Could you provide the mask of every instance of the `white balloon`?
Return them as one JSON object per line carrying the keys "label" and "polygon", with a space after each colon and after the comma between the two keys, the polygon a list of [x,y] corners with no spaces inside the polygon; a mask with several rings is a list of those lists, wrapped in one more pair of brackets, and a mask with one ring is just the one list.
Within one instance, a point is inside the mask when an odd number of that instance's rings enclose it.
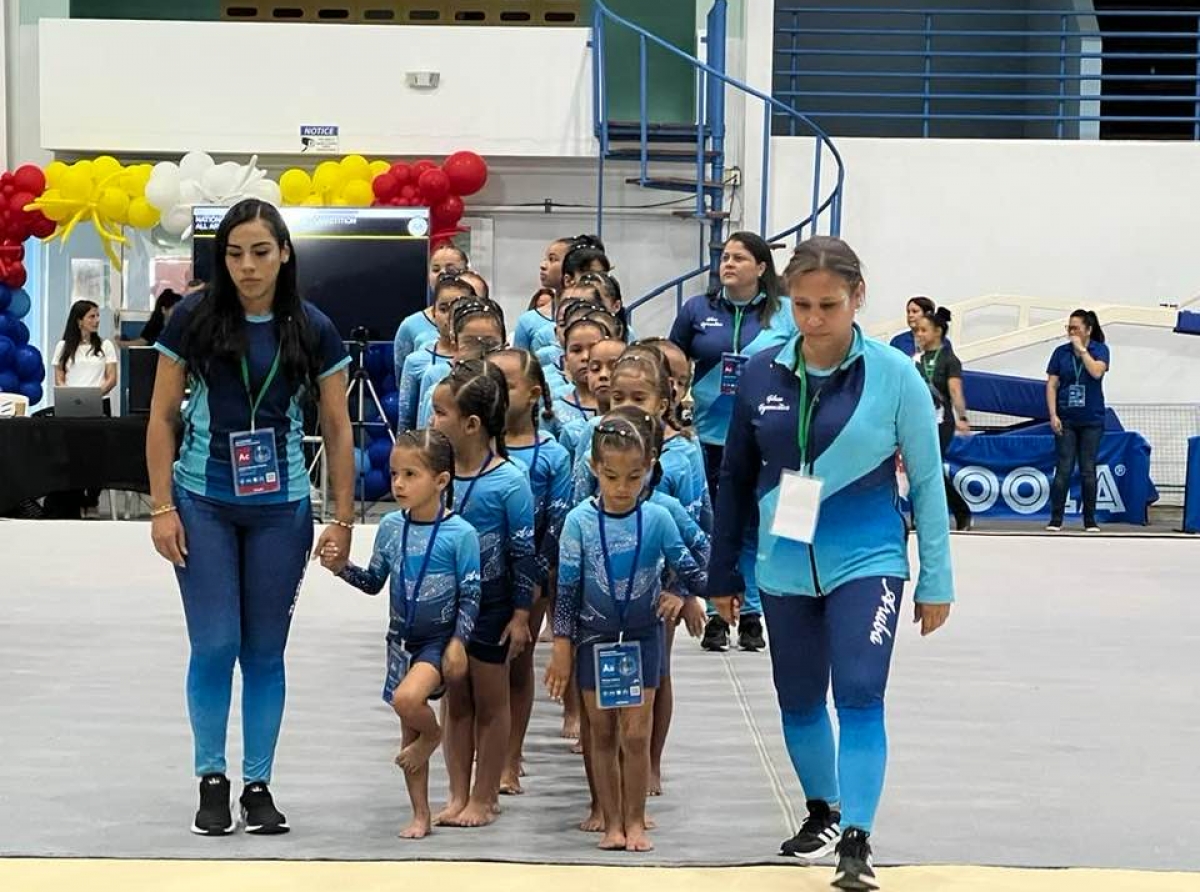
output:
{"label": "white balloon", "polygon": [[167,210],[179,202],[180,180],[179,168],[172,162],[161,162],[154,167],[147,183],[145,192],[148,203],[162,212]]}
{"label": "white balloon", "polygon": [[191,226],[193,221],[192,209],[189,205],[179,204],[172,207],[162,216],[161,225],[164,230],[173,235],[180,236]]}
{"label": "white balloon", "polygon": [[230,161],[210,168],[203,174],[200,180],[200,185],[209,200],[217,201],[231,194],[235,188],[242,175],[242,167]]}
{"label": "white balloon", "polygon": [[184,180],[180,185],[178,204],[188,206],[205,203],[206,199],[201,185],[196,180]]}
{"label": "white balloon", "polygon": [[186,154],[179,163],[180,174],[183,180],[200,180],[206,171],[213,167],[215,163],[211,156],[204,152],[194,151]]}
{"label": "white balloon", "polygon": [[263,179],[250,185],[246,194],[276,206],[282,205],[282,198],[279,185],[275,182],[267,179]]}

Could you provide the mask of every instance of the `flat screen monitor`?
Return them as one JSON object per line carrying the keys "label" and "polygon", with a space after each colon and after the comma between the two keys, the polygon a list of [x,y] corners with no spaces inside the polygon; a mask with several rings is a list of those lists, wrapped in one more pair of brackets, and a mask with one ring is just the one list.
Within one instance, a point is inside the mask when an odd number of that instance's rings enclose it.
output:
{"label": "flat screen monitor", "polygon": [[[345,341],[359,339],[359,330],[365,328],[368,340],[391,341],[403,319],[427,306],[429,210],[425,208],[381,208],[287,207],[280,209],[292,237],[301,295],[328,315]],[[193,264],[196,277],[209,281],[213,272],[215,234],[228,208],[200,206],[194,208]]]}
{"label": "flat screen monitor", "polygon": [[157,368],[158,351],[153,347],[130,347],[126,352],[128,363],[128,375],[126,379],[127,391],[125,407],[128,414],[149,414]]}

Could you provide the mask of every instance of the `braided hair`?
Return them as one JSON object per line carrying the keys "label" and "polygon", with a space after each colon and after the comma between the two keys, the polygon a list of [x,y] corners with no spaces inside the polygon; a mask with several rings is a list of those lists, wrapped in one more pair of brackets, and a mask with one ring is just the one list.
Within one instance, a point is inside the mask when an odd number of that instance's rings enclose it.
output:
{"label": "braided hair", "polygon": [[456,363],[447,377],[438,386],[447,387],[461,416],[466,417],[475,416],[479,418],[485,433],[496,442],[496,453],[507,460],[508,453],[505,441],[505,431],[509,400],[507,381],[502,372],[495,364],[482,359],[468,359]]}
{"label": "braided hair", "polygon": [[620,373],[636,371],[644,375],[652,384],[659,398],[665,401],[668,410],[663,419],[674,430],[690,438],[690,433],[683,428],[674,416],[674,395],[669,364],[663,352],[651,345],[638,343],[629,346],[616,363],[612,376],[613,384]]}
{"label": "braided hair", "polygon": [[634,406],[629,405],[612,410],[608,415],[626,419],[639,431],[650,450],[649,454],[652,462],[652,472],[646,488],[648,492],[655,490],[661,482],[663,471],[659,460],[663,449],[664,439],[664,428],[662,420],[653,416]]}
{"label": "braided hair", "polygon": [[493,320],[499,329],[501,345],[507,341],[507,332],[503,312],[498,304],[488,299],[472,299],[468,297],[459,300],[454,306],[451,322],[451,327],[456,346],[463,329],[470,320],[477,318],[488,318]]}
{"label": "braided hair", "polygon": [[453,481],[455,470],[455,458],[453,445],[445,434],[432,428],[425,428],[414,430],[407,430],[397,435],[393,450],[408,449],[414,451],[420,456],[423,465],[435,476],[445,472],[449,474],[450,481],[444,491],[443,502],[448,505],[453,503]]}
{"label": "braided hair", "polygon": [[507,348],[496,352],[492,355],[512,357],[517,360],[520,373],[530,385],[539,387],[541,392],[541,400],[543,407],[540,413],[536,404],[531,407],[532,421],[536,433],[540,419],[548,422],[554,419],[552,396],[542,367],[533,354],[526,350],[518,348]]}
{"label": "braided hair", "polygon": [[605,414],[592,434],[591,450],[592,462],[600,462],[605,451],[627,451],[636,450],[649,462],[655,461],[647,438],[634,422],[615,411]]}

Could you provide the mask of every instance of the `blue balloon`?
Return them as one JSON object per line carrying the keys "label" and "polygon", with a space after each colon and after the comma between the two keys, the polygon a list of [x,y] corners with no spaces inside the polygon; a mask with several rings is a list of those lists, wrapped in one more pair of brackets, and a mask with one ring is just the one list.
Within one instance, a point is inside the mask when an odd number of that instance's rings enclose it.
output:
{"label": "blue balloon", "polygon": [[380,401],[389,422],[394,429],[398,426],[399,400],[399,395],[397,391],[392,391],[382,396]]}
{"label": "blue balloon", "polygon": [[355,466],[355,476],[363,474],[371,469],[369,455],[366,449],[357,448],[354,450]]}
{"label": "blue balloon", "polygon": [[368,349],[365,360],[365,364],[370,377],[378,383],[393,369],[393,351],[391,345],[383,344],[372,344]]}
{"label": "blue balloon", "polygon": [[369,457],[372,468],[387,471],[389,467],[389,461],[391,450],[391,445],[390,438],[386,437],[373,440],[368,448]]}
{"label": "blue balloon", "polygon": [[1,313],[7,310],[11,302],[12,296],[12,290],[6,285],[0,283],[0,313]]}
{"label": "blue balloon", "polygon": [[0,312],[0,335],[12,339],[14,330],[17,320],[6,312]]}
{"label": "blue balloon", "polygon": [[26,345],[15,350],[15,359],[13,366],[16,373],[23,383],[33,383],[40,384],[45,378],[45,370],[40,352],[34,347]]}
{"label": "blue balloon", "polygon": [[18,346],[23,346],[29,343],[30,334],[28,329],[23,322],[17,321],[12,324],[11,332],[9,336]]}
{"label": "blue balloon", "polygon": [[366,476],[364,482],[365,498],[368,500],[378,500],[389,491],[389,480],[382,470],[372,469]]}
{"label": "blue balloon", "polygon": [[43,389],[40,383],[27,382],[20,385],[18,392],[27,397],[31,406],[40,403],[43,397]]}
{"label": "blue balloon", "polygon": [[17,347],[12,339],[4,335],[0,335],[0,371],[9,370],[14,368],[16,357]]}
{"label": "blue balloon", "polygon": [[16,318],[21,319],[25,317],[30,311],[32,303],[29,294],[22,288],[11,292],[11,300],[7,311]]}
{"label": "blue balloon", "polygon": [[0,392],[11,393],[19,393],[20,383],[21,383],[16,374],[10,371],[0,371]]}
{"label": "blue balloon", "polygon": [[379,391],[381,395],[385,395],[386,393],[399,390],[398,388],[394,373],[390,373],[384,378],[380,386]]}

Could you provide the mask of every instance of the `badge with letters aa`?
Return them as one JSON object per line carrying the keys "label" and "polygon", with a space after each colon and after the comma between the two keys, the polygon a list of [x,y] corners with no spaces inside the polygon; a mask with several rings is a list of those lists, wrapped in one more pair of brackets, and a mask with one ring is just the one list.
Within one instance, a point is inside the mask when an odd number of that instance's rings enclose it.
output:
{"label": "badge with letters aa", "polygon": [[643,670],[640,643],[635,641],[604,644],[597,644],[594,649],[597,700],[600,708],[605,709],[640,706],[643,702]]}
{"label": "badge with letters aa", "polygon": [[721,395],[733,395],[737,393],[739,382],[745,365],[749,357],[741,354],[733,353],[723,353],[721,359],[721,368],[720,391]]}
{"label": "badge with letters aa", "polygon": [[1067,404],[1068,408],[1084,408],[1086,405],[1086,389],[1084,385],[1078,384],[1067,386]]}
{"label": "badge with letters aa", "polygon": [[242,497],[279,492],[281,487],[274,429],[269,428],[260,430],[230,433],[230,455],[235,496]]}
{"label": "badge with letters aa", "polygon": [[411,656],[405,649],[401,639],[388,640],[387,649],[387,669],[385,682],[382,693],[382,700],[389,705],[393,704],[395,691],[408,673],[411,663]]}

